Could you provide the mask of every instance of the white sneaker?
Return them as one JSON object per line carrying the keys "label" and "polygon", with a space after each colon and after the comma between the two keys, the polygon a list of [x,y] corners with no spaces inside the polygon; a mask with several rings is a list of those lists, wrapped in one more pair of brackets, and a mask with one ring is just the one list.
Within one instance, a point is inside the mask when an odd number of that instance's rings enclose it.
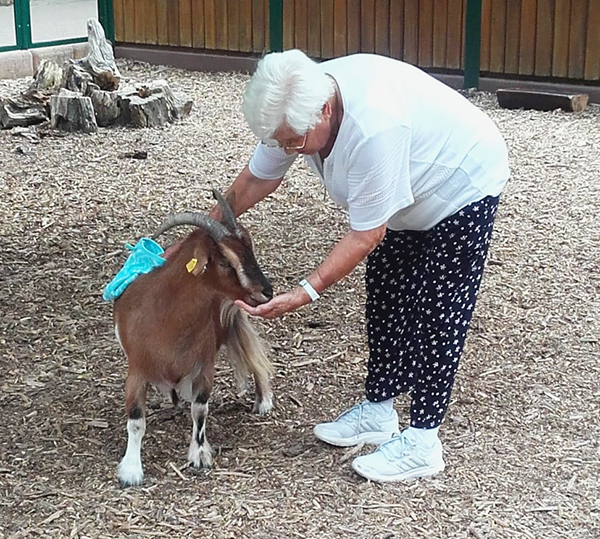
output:
{"label": "white sneaker", "polygon": [[399,432],[397,414],[395,410],[385,408],[378,403],[372,403],[367,401],[354,406],[339,416],[334,422],[322,423],[314,426],[314,435],[321,440],[332,445],[345,447],[356,445],[361,442],[378,445],[386,441]]}
{"label": "white sneaker", "polygon": [[373,453],[355,458],[352,463],[353,469],[362,476],[372,481],[385,482],[402,481],[435,475],[443,470],[445,466],[442,455],[442,445],[438,437],[430,448],[420,445],[412,434],[405,430],[400,434],[383,444]]}

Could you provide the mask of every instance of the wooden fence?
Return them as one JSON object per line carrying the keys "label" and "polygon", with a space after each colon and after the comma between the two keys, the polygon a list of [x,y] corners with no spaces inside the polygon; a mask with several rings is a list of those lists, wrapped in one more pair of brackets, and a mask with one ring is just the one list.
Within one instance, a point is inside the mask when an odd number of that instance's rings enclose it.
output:
{"label": "wooden fence", "polygon": [[[395,57],[424,68],[459,71],[464,67],[464,41],[466,0],[283,0],[283,48],[299,48],[316,58],[330,58],[357,52],[374,52]],[[482,0],[481,51],[481,72],[486,73],[560,78],[582,81],[600,81],[600,0]],[[118,44],[131,43],[190,48],[211,51],[262,53],[269,48],[269,0],[114,0],[115,37]]]}

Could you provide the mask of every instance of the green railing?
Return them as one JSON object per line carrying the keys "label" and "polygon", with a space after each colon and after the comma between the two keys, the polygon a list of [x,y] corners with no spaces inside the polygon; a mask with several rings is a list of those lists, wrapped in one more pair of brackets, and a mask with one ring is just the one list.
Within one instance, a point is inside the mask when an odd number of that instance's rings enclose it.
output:
{"label": "green railing", "polygon": [[[15,45],[10,45],[0,46],[0,52],[6,51],[27,49],[83,42],[87,41],[87,35],[80,37],[68,39],[34,42],[32,38],[31,23],[31,11],[30,0],[14,0],[13,4],[13,8],[15,31]],[[106,36],[110,41],[114,42],[114,27],[113,4],[112,0],[97,0],[97,6],[98,18],[105,30]]]}

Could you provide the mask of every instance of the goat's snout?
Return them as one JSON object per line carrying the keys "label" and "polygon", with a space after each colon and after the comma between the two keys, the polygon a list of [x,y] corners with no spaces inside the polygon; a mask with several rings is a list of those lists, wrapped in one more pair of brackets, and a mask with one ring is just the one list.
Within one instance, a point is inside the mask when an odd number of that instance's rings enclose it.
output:
{"label": "goat's snout", "polygon": [[252,306],[256,306],[265,303],[269,302],[273,297],[273,290],[272,286],[269,281],[265,278],[261,288],[252,291],[250,295],[245,300],[248,304]]}

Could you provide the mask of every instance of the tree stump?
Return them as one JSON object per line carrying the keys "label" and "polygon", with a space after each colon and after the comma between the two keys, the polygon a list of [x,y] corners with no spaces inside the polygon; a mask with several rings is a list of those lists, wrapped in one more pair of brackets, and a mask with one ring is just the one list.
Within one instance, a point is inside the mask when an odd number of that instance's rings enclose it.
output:
{"label": "tree stump", "polygon": [[51,126],[57,129],[70,132],[76,132],[93,133],[97,131],[97,124],[92,103],[91,98],[65,89],[61,89],[60,94],[52,96],[50,100],[51,116]]}

